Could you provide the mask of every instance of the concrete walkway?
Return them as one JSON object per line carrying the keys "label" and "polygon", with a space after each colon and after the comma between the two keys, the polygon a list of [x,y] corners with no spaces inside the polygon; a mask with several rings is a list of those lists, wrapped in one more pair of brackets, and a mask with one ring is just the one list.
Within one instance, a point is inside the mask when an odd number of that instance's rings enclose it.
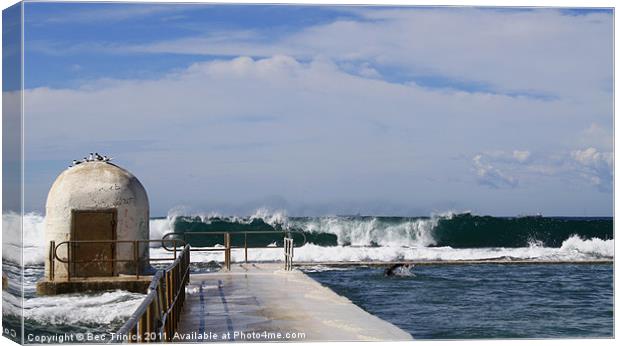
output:
{"label": "concrete walkway", "polygon": [[187,289],[187,296],[175,341],[182,342],[220,341],[300,341],[411,340],[412,336],[395,326],[364,311],[346,298],[339,295],[297,270],[287,272],[282,270],[283,264],[262,264],[233,265],[231,271],[193,275]]}

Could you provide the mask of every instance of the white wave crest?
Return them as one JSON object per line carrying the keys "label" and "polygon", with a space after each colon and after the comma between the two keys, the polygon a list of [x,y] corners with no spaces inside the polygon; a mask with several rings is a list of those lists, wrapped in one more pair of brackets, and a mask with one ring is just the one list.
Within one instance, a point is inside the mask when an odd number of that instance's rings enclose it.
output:
{"label": "white wave crest", "polygon": [[45,259],[44,217],[35,213],[29,213],[24,215],[23,220],[19,213],[11,212],[2,214],[3,243],[2,246],[2,258],[13,263],[22,264],[22,250],[23,252],[23,264],[26,265],[43,263]]}
{"label": "white wave crest", "polygon": [[[305,219],[301,221],[289,219],[284,211],[271,212],[266,209],[259,209],[252,216],[244,218],[234,217],[235,222],[250,223],[258,218],[273,226],[279,225],[285,228],[301,228],[311,232],[336,234],[339,246],[329,247],[307,244],[296,250],[295,256],[298,261],[318,262],[325,261],[389,261],[405,259],[434,260],[485,259],[501,257],[524,259],[563,260],[582,260],[602,258],[614,258],[614,240],[583,239],[575,235],[565,240],[559,248],[544,247],[542,242],[531,239],[529,247],[513,248],[487,248],[457,249],[449,247],[431,247],[437,244],[432,233],[440,220],[453,218],[454,213],[433,214],[429,219],[412,219],[404,222],[394,223],[385,222],[373,217],[365,218],[325,217]],[[30,212],[23,217],[23,260],[25,265],[43,264],[45,259],[44,216]],[[20,215],[16,213],[5,213],[3,217],[3,259],[18,264],[22,262]],[[150,239],[160,239],[166,233],[173,231],[175,222],[185,212],[172,210],[165,219],[151,219],[150,224]],[[276,250],[251,250],[253,259],[269,261],[281,260],[281,253]],[[214,214],[203,214],[200,220],[208,220],[219,217]],[[216,259],[219,254],[213,254],[213,258],[200,254],[198,258]],[[160,244],[153,244],[153,250],[163,250],[155,248]]]}
{"label": "white wave crest", "polygon": [[289,220],[286,211],[282,210],[277,210],[273,212],[266,208],[260,208],[249,218],[249,222],[252,222],[254,220],[259,219],[268,224],[274,227],[278,225],[286,229],[289,225]]}
{"label": "white wave crest", "polygon": [[[22,248],[23,250],[23,264],[28,265],[43,264],[46,257],[46,251],[47,245],[45,241],[45,217],[36,213],[28,213],[21,217],[19,213],[8,212],[3,214],[2,219],[3,238],[2,247],[2,257],[3,259],[16,264],[22,264]],[[149,227],[150,229],[150,239],[161,239],[164,234],[173,231],[175,222],[177,215],[171,214],[165,219],[151,219]],[[156,247],[160,246],[159,242],[150,245]],[[22,236],[22,219],[23,221],[23,239]]]}
{"label": "white wave crest", "polygon": [[[150,239],[162,239],[163,236],[168,233],[173,232],[174,226],[175,218],[170,216],[164,219],[151,219],[149,225]],[[150,243],[150,247],[160,247],[161,243],[154,242]]]}
{"label": "white wave crest", "polygon": [[375,217],[362,219],[356,218],[326,217],[314,218],[309,221],[305,221],[297,225],[308,232],[333,234],[337,236],[338,245],[350,244],[354,246],[368,246],[372,245],[387,246],[429,246],[436,245],[436,241],[433,235],[433,231],[441,219],[451,219],[455,213],[444,213],[442,214],[433,214],[430,218],[426,219],[419,218],[397,223],[391,223],[382,221]]}
{"label": "white wave crest", "polygon": [[[391,246],[370,247],[338,246],[325,247],[312,244],[307,244],[294,250],[294,262],[358,262],[371,261],[384,262],[410,260],[431,261],[478,260],[502,259],[507,260],[558,261],[583,261],[599,259],[613,259],[614,241],[594,238],[575,245],[566,245],[559,248],[543,247],[536,244],[527,247],[513,248],[463,248],[441,247],[413,247]],[[248,254],[248,261],[282,261],[284,256],[282,248],[274,248],[272,249],[249,249]],[[217,252],[192,252],[191,257],[192,262],[223,261],[223,253]],[[232,250],[232,261],[239,262],[244,261],[244,253],[242,249]],[[151,249],[151,256],[161,257],[165,255],[165,249]],[[573,244],[578,242],[571,238],[564,243]]]}
{"label": "white wave crest", "polygon": [[3,312],[15,316],[23,315],[25,319],[30,319],[46,325],[107,325],[114,322],[121,322],[125,320],[132,314],[142,301],[145,295],[118,290],[116,291],[93,294],[68,294],[64,295],[36,297],[23,300],[23,311],[21,307],[21,298],[8,294],[3,294]]}
{"label": "white wave crest", "polygon": [[599,257],[612,258],[614,257],[614,239],[606,240],[602,240],[598,238],[584,239],[576,235],[574,235],[563,241],[563,242],[559,250],[565,253],[571,253],[576,256],[578,255]]}

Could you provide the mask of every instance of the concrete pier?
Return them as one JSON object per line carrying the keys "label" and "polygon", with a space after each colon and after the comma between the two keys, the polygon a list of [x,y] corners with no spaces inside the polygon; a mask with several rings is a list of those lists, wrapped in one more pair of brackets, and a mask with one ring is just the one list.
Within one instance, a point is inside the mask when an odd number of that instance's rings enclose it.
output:
{"label": "concrete pier", "polygon": [[74,293],[80,293],[92,291],[123,290],[138,293],[146,293],[149,285],[152,280],[152,276],[141,276],[137,278],[134,276],[116,276],[112,277],[104,277],[82,278],[67,280],[50,281],[45,278],[37,282],[36,289],[38,295],[52,295]]}
{"label": "concrete pier", "polygon": [[187,295],[175,340],[179,342],[234,341],[375,341],[411,340],[412,336],[394,325],[368,313],[344,297],[340,296],[298,270],[284,271],[282,264],[270,263],[259,263],[255,264],[236,264],[228,271],[204,274],[192,274],[190,284],[186,287]]}
{"label": "concrete pier", "polygon": [[569,264],[580,265],[603,264],[614,264],[613,259],[570,260],[548,260],[526,259],[481,259],[479,260],[416,260],[394,261],[334,261],[312,262],[295,262],[295,267],[311,267],[315,266],[336,267],[388,267],[397,264],[423,266],[452,265],[564,265]]}

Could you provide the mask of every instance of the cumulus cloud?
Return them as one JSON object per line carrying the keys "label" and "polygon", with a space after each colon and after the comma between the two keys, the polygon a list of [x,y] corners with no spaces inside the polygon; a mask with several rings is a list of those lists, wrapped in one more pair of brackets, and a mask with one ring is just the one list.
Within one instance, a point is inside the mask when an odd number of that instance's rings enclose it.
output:
{"label": "cumulus cloud", "polygon": [[[30,41],[28,47],[33,53],[71,55],[100,53],[114,62],[114,54],[155,54],[159,58],[174,54],[205,55],[205,60],[150,79],[101,79],[80,82],[77,88],[41,87],[24,91],[28,164],[40,165],[58,161],[61,170],[69,160],[104,142],[121,164],[128,164],[149,188],[155,210],[167,209],[162,204],[231,205],[278,195],[293,205],[324,205],[327,200],[366,201],[364,205],[393,203],[403,205],[460,203],[465,207],[481,187],[471,183],[472,173],[479,184],[496,189],[515,189],[536,181],[537,185],[530,198],[546,200],[552,208],[560,185],[527,178],[573,179],[598,195],[590,183],[603,191],[612,184],[610,135],[613,14],[599,12],[570,17],[557,10],[497,11],[468,8],[394,8],[340,8],[349,15],[307,26],[278,32],[245,25],[212,30],[184,37],[166,35],[167,40],[97,41]],[[27,202],[42,205],[50,182],[58,172],[52,169],[36,177],[26,176],[32,196]],[[102,14],[120,23],[128,18],[121,11]],[[75,24],[101,20],[98,14],[84,14]],[[130,16],[151,17],[160,13],[157,7]],[[497,200],[479,201],[488,210],[497,211]],[[570,196],[575,201],[583,200],[582,190]],[[50,21],[59,24],[71,16]],[[514,212],[515,202],[503,214]],[[487,148],[504,148],[490,153]]]}
{"label": "cumulus cloud", "polygon": [[[420,81],[429,76],[436,76],[453,81],[451,88],[472,83],[485,86],[488,91],[525,97],[589,99],[602,97],[610,92],[612,65],[612,38],[613,16],[609,13],[590,13],[579,16],[566,15],[561,10],[543,9],[528,11],[494,11],[471,8],[380,9],[340,8],[344,12],[351,12],[354,16],[300,28],[270,40],[264,38],[269,35],[260,31],[235,29],[151,42],[140,42],[132,44],[116,44],[108,42],[91,42],[81,47],[93,51],[120,53],[184,54],[216,56],[244,56],[263,57],[284,54],[303,61],[322,56],[336,61],[372,63],[374,67],[361,69],[360,73],[376,76],[380,69],[397,70],[403,78]],[[59,53],[74,52],[77,47],[56,43],[39,42],[33,49]],[[609,110],[611,106],[600,104],[600,109]]]}
{"label": "cumulus cloud", "polygon": [[613,147],[613,134],[611,130],[611,126],[604,126],[598,123],[591,123],[586,129],[581,132],[578,138],[578,142],[584,147],[594,147],[603,150],[607,151],[611,151]]}
{"label": "cumulus cloud", "polygon": [[582,176],[602,191],[610,191],[613,183],[613,152],[602,152],[592,147],[584,149],[572,151],[571,156],[577,164]]}
{"label": "cumulus cloud", "polygon": [[[576,100],[598,100],[610,94],[613,50],[613,17],[611,13],[594,12],[578,16],[568,15],[557,9],[542,9],[527,11],[496,11],[473,8],[432,8],[364,9],[352,7],[338,9],[349,16],[304,27],[274,36],[255,28],[232,28],[228,30],[212,30],[208,33],[156,41],[128,43],[87,41],[76,44],[57,42],[36,42],[29,48],[49,54],[67,54],[83,51],[119,54],[136,53],[266,57],[282,54],[304,61],[321,57],[344,63],[370,64],[374,67],[360,67],[360,74],[375,77],[384,71],[398,71],[398,78],[422,83],[427,77],[445,79],[449,87],[458,88],[469,85],[481,85],[489,92],[548,99],[561,98],[572,98]],[[611,108],[608,103],[591,103],[598,109],[590,109],[591,114],[608,114]],[[159,7],[147,8],[147,12],[159,10]],[[71,18],[83,18],[78,13]]]}
{"label": "cumulus cloud", "polygon": [[[506,127],[506,119],[519,118],[518,124],[540,121],[539,115],[528,110],[542,108],[554,114],[571,114],[574,110],[560,103],[481,93],[435,90],[364,77],[344,70],[331,60],[319,58],[304,62],[284,54],[262,59],[248,57],[200,62],[157,79],[145,80],[97,80],[86,83],[77,89],[38,88],[25,90],[24,97],[27,114],[27,156],[30,162],[47,162],[58,160],[60,170],[72,159],[84,154],[78,148],[106,148],[120,162],[127,162],[150,186],[157,186],[153,200],[188,203],[206,198],[193,185],[209,186],[209,194],[220,203],[259,199],[265,195],[279,194],[294,202],[319,203],[336,198],[351,200],[391,200],[395,203],[407,203],[411,195],[425,193],[431,203],[438,203],[437,198],[455,198],[451,190],[430,193],[424,181],[430,177],[439,181],[453,181],[467,172],[458,163],[447,159],[455,154],[476,151],[476,146],[490,142],[507,147],[514,147],[513,127]],[[480,160],[481,176],[496,186],[516,186],[516,179],[504,174],[501,168],[484,166]],[[40,190],[30,189],[42,206],[47,187],[45,182],[53,180],[56,171],[51,170],[35,180],[42,182]],[[553,141],[545,128],[532,127],[528,132],[529,140],[538,142]],[[572,131],[556,131],[556,137],[571,138]],[[170,184],[168,177],[180,176],[184,184]],[[147,149],[134,143],[150,143]],[[505,110],[500,118],[497,109]],[[103,122],[106,131],[98,130]],[[519,159],[528,155],[517,153]],[[437,165],[446,169],[438,172]]]}
{"label": "cumulus cloud", "polygon": [[539,153],[534,158],[529,150],[514,150],[510,152],[498,150],[475,155],[471,161],[479,183],[494,188],[519,186],[522,179],[527,178],[531,181],[539,181],[544,178],[557,180],[562,179],[568,183],[583,182],[596,187],[601,192],[610,192],[613,181],[613,153],[590,147],[589,148],[573,150],[569,152],[548,153],[544,155]]}
{"label": "cumulus cloud", "polygon": [[521,163],[522,163],[526,162],[529,158],[530,157],[530,153],[529,151],[521,150],[514,150],[512,154],[512,157],[517,161]]}
{"label": "cumulus cloud", "polygon": [[479,154],[473,157],[473,164],[478,183],[495,189],[504,188],[513,188],[517,187],[519,182],[517,178],[506,174],[490,164],[483,161],[483,156]]}
{"label": "cumulus cloud", "polygon": [[[368,78],[346,70],[329,59],[319,58],[304,62],[285,54],[260,59],[248,57],[200,62],[157,79],[147,80],[96,80],[84,84],[78,89],[35,88],[25,91],[27,155],[29,162],[60,160],[60,170],[73,158],[84,154],[79,148],[99,148],[101,143],[108,143],[119,163],[130,163],[133,171],[152,187],[153,203],[202,203],[205,199],[223,204],[257,200],[267,195],[280,194],[293,203],[323,203],[327,200],[388,200],[406,205],[412,195],[422,196],[432,204],[449,199],[467,201],[475,189],[469,186],[459,192],[445,187],[446,182],[454,182],[465,175],[471,164],[479,184],[494,188],[517,188],[536,156],[528,147],[550,148],[562,140],[569,142],[576,134],[571,126],[557,127],[557,116],[576,117],[583,113],[579,108],[561,101],[545,101],[476,92],[438,90]],[[52,170],[37,178],[42,188],[37,190],[32,180],[29,192],[38,196],[27,201],[43,205],[48,183],[58,172]],[[457,154],[467,155],[491,144],[513,149],[479,154],[465,167],[450,158]],[[149,149],[137,148],[131,140],[149,144]],[[184,183],[170,183],[170,177],[180,178]],[[195,189],[196,185],[205,186],[208,193]],[[95,130],[104,121],[106,131]],[[431,178],[442,186],[425,183]],[[121,149],[112,143],[125,143]],[[527,140],[528,150],[522,146]]]}
{"label": "cumulus cloud", "polygon": [[504,164],[513,164],[511,165],[524,164],[530,160],[531,152],[528,150],[520,150],[516,149],[511,151],[509,150],[487,150],[483,152],[484,156],[486,160]]}

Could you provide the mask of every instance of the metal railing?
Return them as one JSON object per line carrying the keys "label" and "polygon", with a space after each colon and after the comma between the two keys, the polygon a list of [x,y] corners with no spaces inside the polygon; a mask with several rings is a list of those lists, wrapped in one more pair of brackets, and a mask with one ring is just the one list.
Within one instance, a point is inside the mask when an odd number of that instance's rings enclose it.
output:
{"label": "metal railing", "polygon": [[286,238],[285,236],[284,241],[284,248],[285,266],[285,270],[292,270],[293,264],[293,256],[294,242],[292,238]]}
{"label": "metal railing", "polygon": [[[292,268],[293,258],[293,248],[305,245],[307,241],[305,234],[300,231],[246,231],[244,232],[170,232],[164,235],[160,241],[181,240],[189,244],[191,243],[191,238],[202,237],[202,241],[206,237],[222,236],[223,247],[192,247],[190,251],[203,252],[224,252],[224,268],[230,270],[232,259],[231,252],[235,249],[244,249],[244,262],[248,264],[248,249],[280,249],[283,247],[273,246],[248,246],[248,235],[255,235],[276,234],[284,236],[285,264],[285,269]],[[233,246],[231,240],[233,236],[239,236],[243,234],[243,246]],[[295,243],[292,236],[298,233],[304,239],[299,243]],[[287,249],[287,239],[289,239],[288,244],[289,251]]]}
{"label": "metal railing", "polygon": [[148,289],[147,295],[140,305],[125,324],[118,330],[116,339],[125,342],[149,342],[172,341],[177,328],[185,297],[185,286],[189,283],[190,263],[190,246],[186,244],[180,254],[170,266],[163,270],[157,271]]}
{"label": "metal railing", "polygon": [[[190,269],[190,252],[195,251],[217,251],[224,252],[225,269],[230,270],[232,260],[231,251],[235,249],[244,249],[246,264],[248,260],[248,249],[277,249],[281,247],[267,246],[248,246],[248,235],[265,234],[277,234],[284,235],[284,254],[285,270],[291,270],[293,265],[293,250],[296,245],[290,233],[300,233],[304,240],[298,246],[306,244],[306,236],[301,232],[253,231],[251,232],[192,232],[182,233],[172,232],[163,236],[161,240],[118,240],[64,241],[57,244],[53,241],[50,242],[50,280],[54,280],[55,265],[56,261],[67,265],[67,280],[71,279],[71,265],[91,263],[129,263],[133,262],[136,278],[140,277],[141,265],[145,262],[151,262],[174,261],[169,266],[156,272],[148,288],[146,296],[140,305],[123,326],[117,331],[114,341],[129,342],[149,342],[172,341],[178,325],[182,307],[185,300],[185,286],[189,283]],[[109,244],[115,247],[119,244],[131,244],[133,257],[124,259],[111,258],[80,260],[72,259],[72,248],[80,244]],[[189,236],[223,236],[224,247],[201,247],[191,248],[187,240]],[[140,247],[151,243],[161,243],[161,248],[173,253],[173,258],[155,258],[143,259],[140,255]],[[243,246],[232,246],[232,237],[243,234],[244,240]],[[67,258],[58,257],[59,249],[63,246],[67,246]]]}
{"label": "metal railing", "polygon": [[[49,273],[49,280],[54,282],[55,274],[55,263],[56,261],[67,265],[67,280],[71,280],[71,266],[78,264],[111,263],[133,263],[134,271],[137,279],[140,275],[140,269],[143,263],[176,261],[178,248],[186,245],[185,241],[178,239],[169,239],[165,240],[94,240],[72,241],[64,241],[57,244],[53,241],[50,242],[50,249],[49,258],[50,262]],[[75,260],[73,257],[73,249],[81,244],[109,244],[115,247],[120,244],[131,244],[131,248],[132,258],[121,259],[113,258],[93,258],[86,260]],[[161,243],[163,248],[173,253],[173,258],[153,258],[143,259],[140,255],[140,246],[148,245],[152,243]],[[58,253],[61,246],[67,246],[67,257],[63,258],[59,257]],[[112,275],[115,275],[117,269],[113,268]]]}

